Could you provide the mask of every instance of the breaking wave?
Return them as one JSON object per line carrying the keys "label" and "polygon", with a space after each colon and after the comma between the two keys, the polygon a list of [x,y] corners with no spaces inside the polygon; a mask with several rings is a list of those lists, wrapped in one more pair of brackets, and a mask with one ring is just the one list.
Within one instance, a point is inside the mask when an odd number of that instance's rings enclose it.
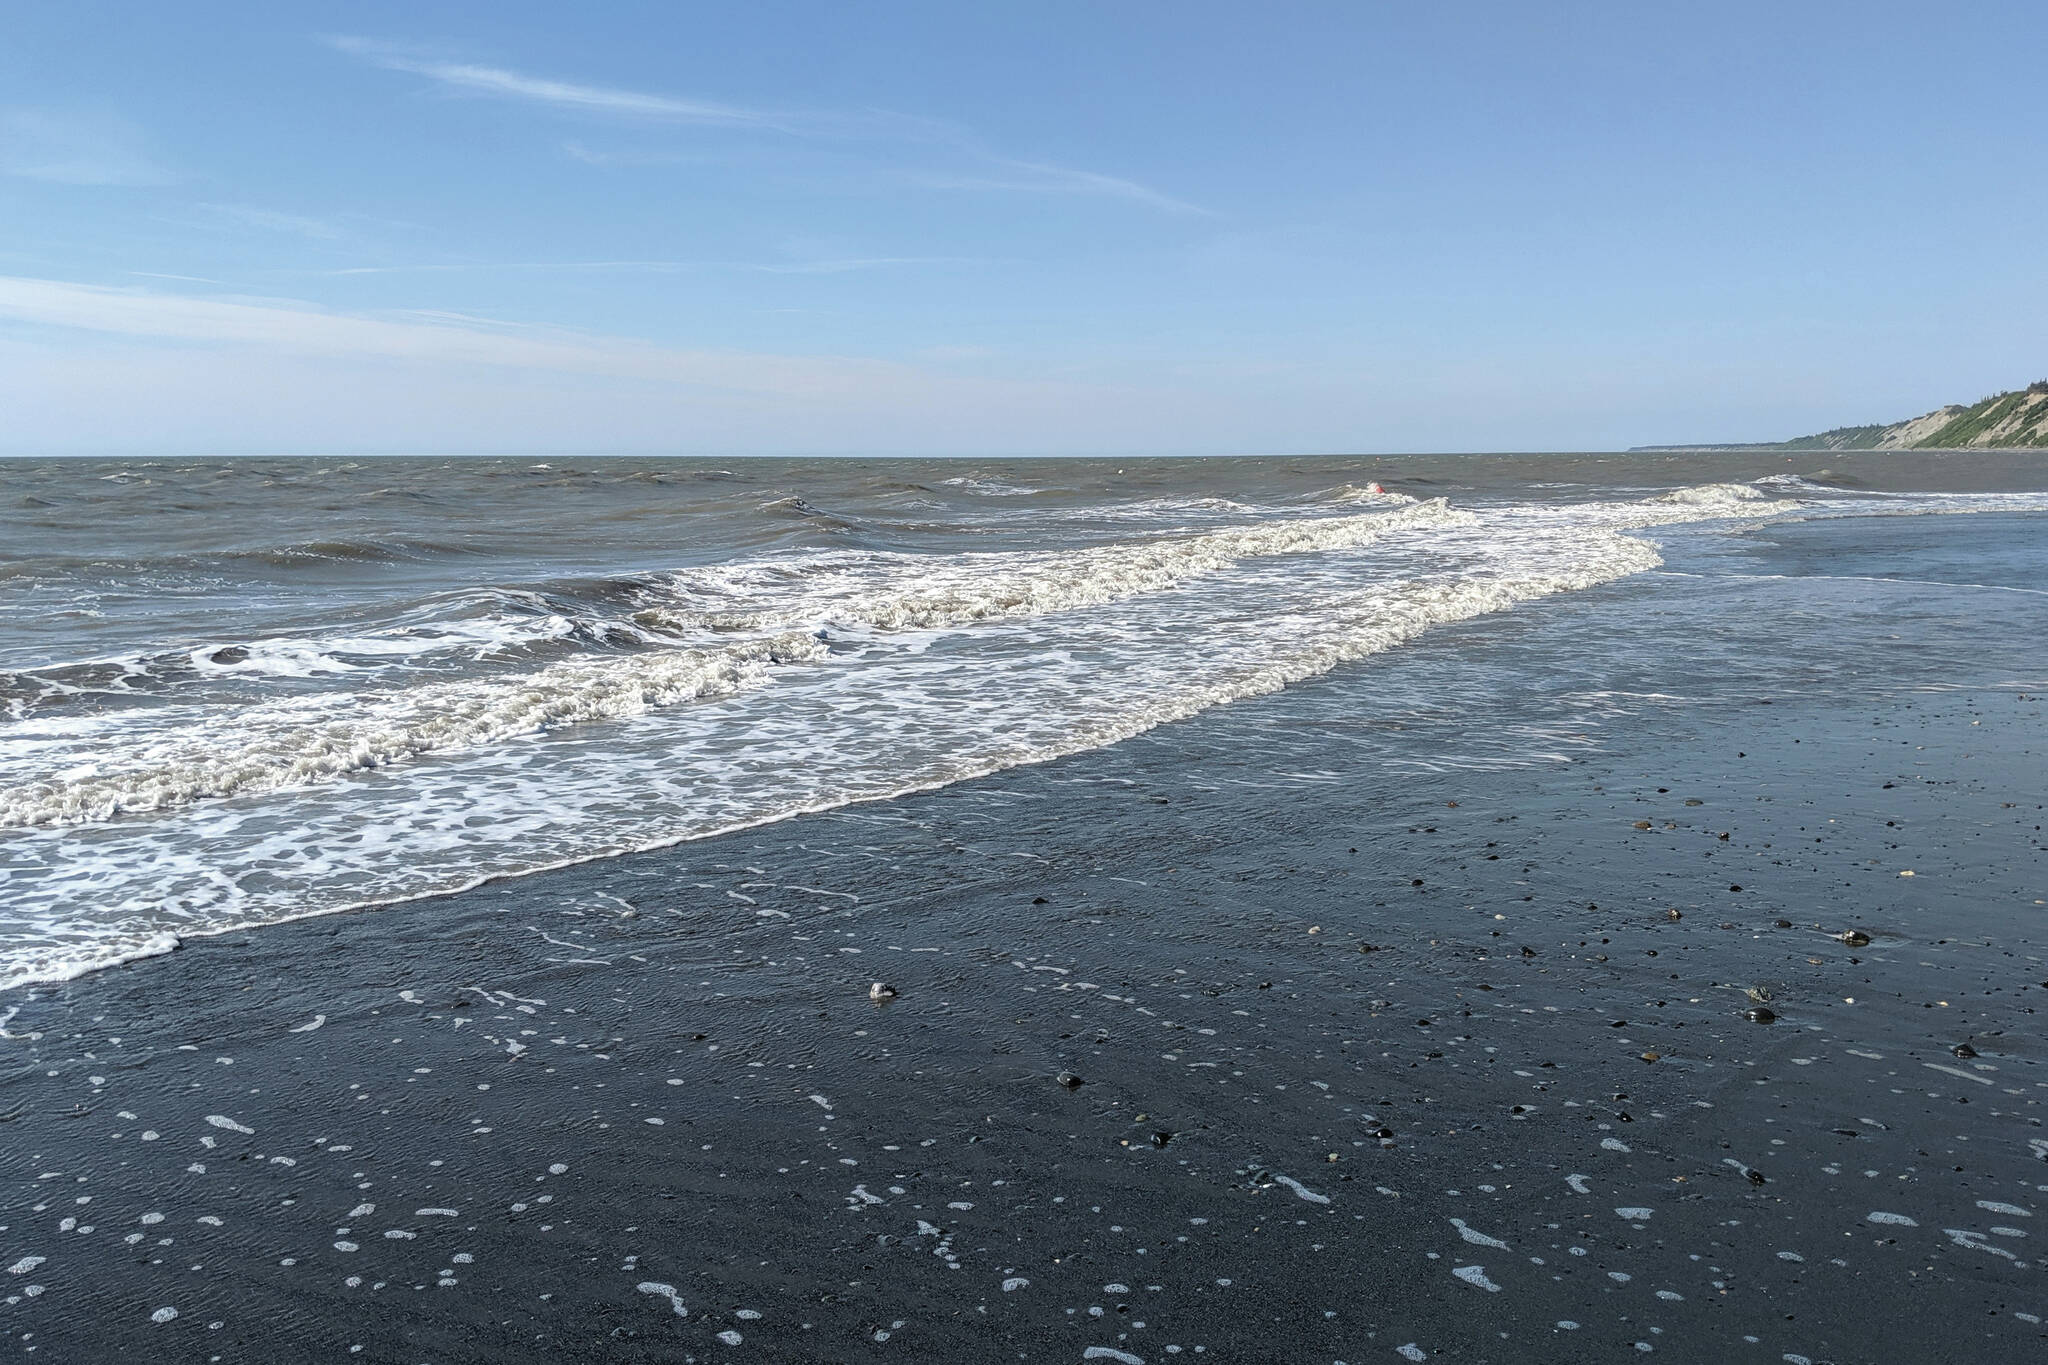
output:
{"label": "breaking wave", "polygon": [[823,644],[807,636],[741,643],[719,651],[681,650],[564,662],[518,677],[421,685],[381,697],[344,697],[262,704],[198,723],[128,760],[118,770],[36,782],[0,794],[0,827],[87,823],[219,797],[308,785],[443,752],[464,749],[586,722],[620,719],[761,685],[774,665],[817,660],[827,653]]}
{"label": "breaking wave", "polygon": [[[957,627],[989,620],[1077,609],[1173,588],[1188,580],[1253,559],[1291,554],[1364,548],[1394,532],[1470,524],[1472,517],[1440,499],[1385,514],[1278,521],[1178,537],[1053,552],[972,553],[948,556],[882,555],[824,562],[820,567],[786,564],[751,565],[739,572],[754,595],[792,598],[777,605],[656,606],[635,614],[634,622],[653,629],[739,631],[859,625],[887,631]],[[678,576],[676,591],[686,596],[717,579],[720,587],[738,586],[733,574]]]}

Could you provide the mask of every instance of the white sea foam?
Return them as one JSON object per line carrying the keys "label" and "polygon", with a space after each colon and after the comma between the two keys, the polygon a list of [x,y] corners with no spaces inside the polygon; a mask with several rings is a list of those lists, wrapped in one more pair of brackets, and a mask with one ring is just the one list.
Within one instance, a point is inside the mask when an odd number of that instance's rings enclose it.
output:
{"label": "white sea foam", "polygon": [[[1657,566],[1658,548],[1634,533],[1689,522],[1834,514],[1836,505],[1716,484],[1670,496],[1452,506],[1440,500],[1341,516],[1289,507],[1158,505],[1149,516],[1053,533],[1035,511],[1014,513],[1050,545],[985,551],[776,550],[687,571],[626,579],[625,598],[649,609],[629,651],[596,647],[596,617],[541,627],[580,654],[542,667],[497,657],[459,677],[395,669],[254,676],[232,704],[166,695],[11,730],[31,740],[0,756],[0,825],[13,825],[0,987],[50,980],[176,946],[180,939],[412,897],[948,783],[1094,748],[1396,648],[1433,629],[1612,582]],[[1562,744],[1535,726],[1518,743]]]}
{"label": "white sea foam", "polygon": [[132,756],[111,760],[115,770],[49,778],[0,793],[0,827],[82,823],[191,803],[204,798],[277,790],[382,767],[432,753],[463,749],[583,722],[631,717],[655,709],[732,693],[764,682],[773,663],[821,659],[825,648],[809,637],[792,636],[710,650],[675,650],[566,662],[507,678],[424,684],[384,695],[285,701],[202,718]]}
{"label": "white sea foam", "polygon": [[1658,496],[1655,501],[1674,503],[1689,508],[1713,510],[1740,508],[1744,504],[1765,501],[1765,493],[1752,484],[1714,483],[1683,488]]}
{"label": "white sea foam", "polygon": [[855,625],[895,631],[958,627],[994,619],[1079,609],[1164,590],[1250,559],[1364,548],[1395,532],[1472,524],[1473,517],[1441,500],[1382,514],[1281,520],[1196,534],[1048,552],[968,553],[942,557],[903,555],[822,556],[808,564],[779,562],[677,576],[677,591],[746,589],[748,596],[768,601],[723,607],[651,607],[636,615],[637,623],[665,630],[759,631]]}
{"label": "white sea foam", "polygon": [[[210,798],[295,787],[573,724],[631,717],[656,708],[725,695],[765,682],[772,662],[817,661],[826,649],[793,628],[856,624],[887,631],[930,629],[1079,608],[1164,589],[1246,559],[1365,547],[1395,531],[1468,523],[1472,518],[1440,501],[1385,515],[1304,519],[1059,553],[890,557],[794,576],[801,590],[789,605],[701,614],[656,607],[640,614],[641,623],[669,631],[707,627],[723,632],[786,632],[777,639],[562,662],[532,673],[455,682],[427,682],[390,692],[295,699],[210,717],[86,769],[21,781],[0,795],[0,827],[88,823]],[[790,575],[785,566],[755,566],[752,573],[769,581]]]}

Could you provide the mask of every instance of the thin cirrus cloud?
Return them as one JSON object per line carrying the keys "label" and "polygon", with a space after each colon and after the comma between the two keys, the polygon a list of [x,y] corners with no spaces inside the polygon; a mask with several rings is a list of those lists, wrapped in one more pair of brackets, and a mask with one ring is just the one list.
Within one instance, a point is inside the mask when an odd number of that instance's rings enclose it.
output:
{"label": "thin cirrus cloud", "polygon": [[918,183],[940,188],[1002,190],[1038,193],[1092,195],[1124,199],[1175,213],[1208,215],[1211,211],[1166,195],[1141,184],[1122,178],[1040,163],[1001,158],[991,158],[999,173],[986,175],[954,175],[917,173],[909,177]]}
{"label": "thin cirrus cloud", "polygon": [[385,265],[339,268],[309,273],[332,276],[489,271],[529,272],[675,274],[724,271],[798,275],[826,275],[909,266],[986,264],[984,257],[904,256],[829,259],[779,262],[696,260],[613,260],[541,262],[467,262]]}
{"label": "thin cirrus cloud", "polygon": [[202,203],[194,206],[196,212],[204,217],[210,226],[239,229],[249,229],[299,236],[317,240],[337,240],[345,235],[342,230],[327,222],[306,216],[240,204]]}
{"label": "thin cirrus cloud", "polygon": [[[923,401],[960,388],[962,382],[889,361],[852,357],[789,355],[676,347],[560,329],[520,327],[462,315],[417,313],[397,318],[329,311],[295,300],[220,298],[84,285],[64,281],[0,276],[0,319],[150,342],[319,357],[500,369],[639,381],[681,389],[872,405]],[[993,393],[1027,387],[979,381]]]}
{"label": "thin cirrus cloud", "polygon": [[580,84],[530,76],[502,68],[419,55],[397,45],[344,36],[327,37],[329,46],[385,69],[427,77],[455,91],[535,102],[564,109],[713,127],[754,128],[787,133],[823,133],[841,125],[838,116],[778,112]]}
{"label": "thin cirrus cloud", "polygon": [[108,113],[28,107],[0,108],[0,173],[55,183],[94,186],[151,186],[169,183],[174,177],[146,153],[141,133],[124,120]]}
{"label": "thin cirrus cloud", "polygon": [[[566,111],[693,126],[758,131],[811,139],[884,141],[940,147],[968,156],[981,170],[965,174],[911,173],[906,178],[931,187],[1098,196],[1119,199],[1174,213],[1206,214],[1210,211],[1122,177],[1006,157],[987,149],[974,134],[953,124],[883,111],[811,111],[763,109],[535,77],[505,68],[425,56],[398,46],[354,37],[328,37],[329,46],[383,68],[425,77],[454,92],[524,101]],[[615,158],[572,143],[569,154],[594,165],[647,158]]]}

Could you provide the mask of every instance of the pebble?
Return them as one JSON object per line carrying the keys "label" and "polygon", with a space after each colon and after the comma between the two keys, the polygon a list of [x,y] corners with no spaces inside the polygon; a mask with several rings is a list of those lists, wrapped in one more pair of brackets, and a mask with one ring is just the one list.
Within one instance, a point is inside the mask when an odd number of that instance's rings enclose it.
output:
{"label": "pebble", "polygon": [[1062,1086],[1071,1090],[1076,1089],[1084,1084],[1083,1079],[1074,1073],[1062,1071],[1054,1078]]}
{"label": "pebble", "polygon": [[1871,941],[1868,935],[1858,930],[1849,930],[1835,936],[1840,942],[1853,947],[1860,947],[1868,945]]}
{"label": "pebble", "polygon": [[1744,1012],[1744,1017],[1752,1022],[1763,1023],[1773,1022],[1777,1017],[1774,1011],[1766,1007],[1758,1006]]}
{"label": "pebble", "polygon": [[871,984],[868,993],[869,1000],[878,1001],[884,1001],[898,997],[898,991],[892,986],[886,983],[878,981]]}

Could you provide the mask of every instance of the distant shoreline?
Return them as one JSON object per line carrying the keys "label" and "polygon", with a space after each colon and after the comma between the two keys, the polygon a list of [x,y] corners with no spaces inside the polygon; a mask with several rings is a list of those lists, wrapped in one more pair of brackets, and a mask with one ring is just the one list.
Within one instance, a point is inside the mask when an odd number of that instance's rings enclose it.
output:
{"label": "distant shoreline", "polygon": [[[1782,452],[1788,454],[1813,453],[1847,453],[1859,450],[1881,449],[1786,443],[1694,443],[1680,444],[1630,446],[1623,453],[1635,454],[1739,452]],[[2005,447],[1973,446],[1917,447],[1885,448],[1888,453],[1940,454],[1978,453],[1994,450],[2017,454],[2032,453],[2048,454],[2048,446],[2019,446]]]}

